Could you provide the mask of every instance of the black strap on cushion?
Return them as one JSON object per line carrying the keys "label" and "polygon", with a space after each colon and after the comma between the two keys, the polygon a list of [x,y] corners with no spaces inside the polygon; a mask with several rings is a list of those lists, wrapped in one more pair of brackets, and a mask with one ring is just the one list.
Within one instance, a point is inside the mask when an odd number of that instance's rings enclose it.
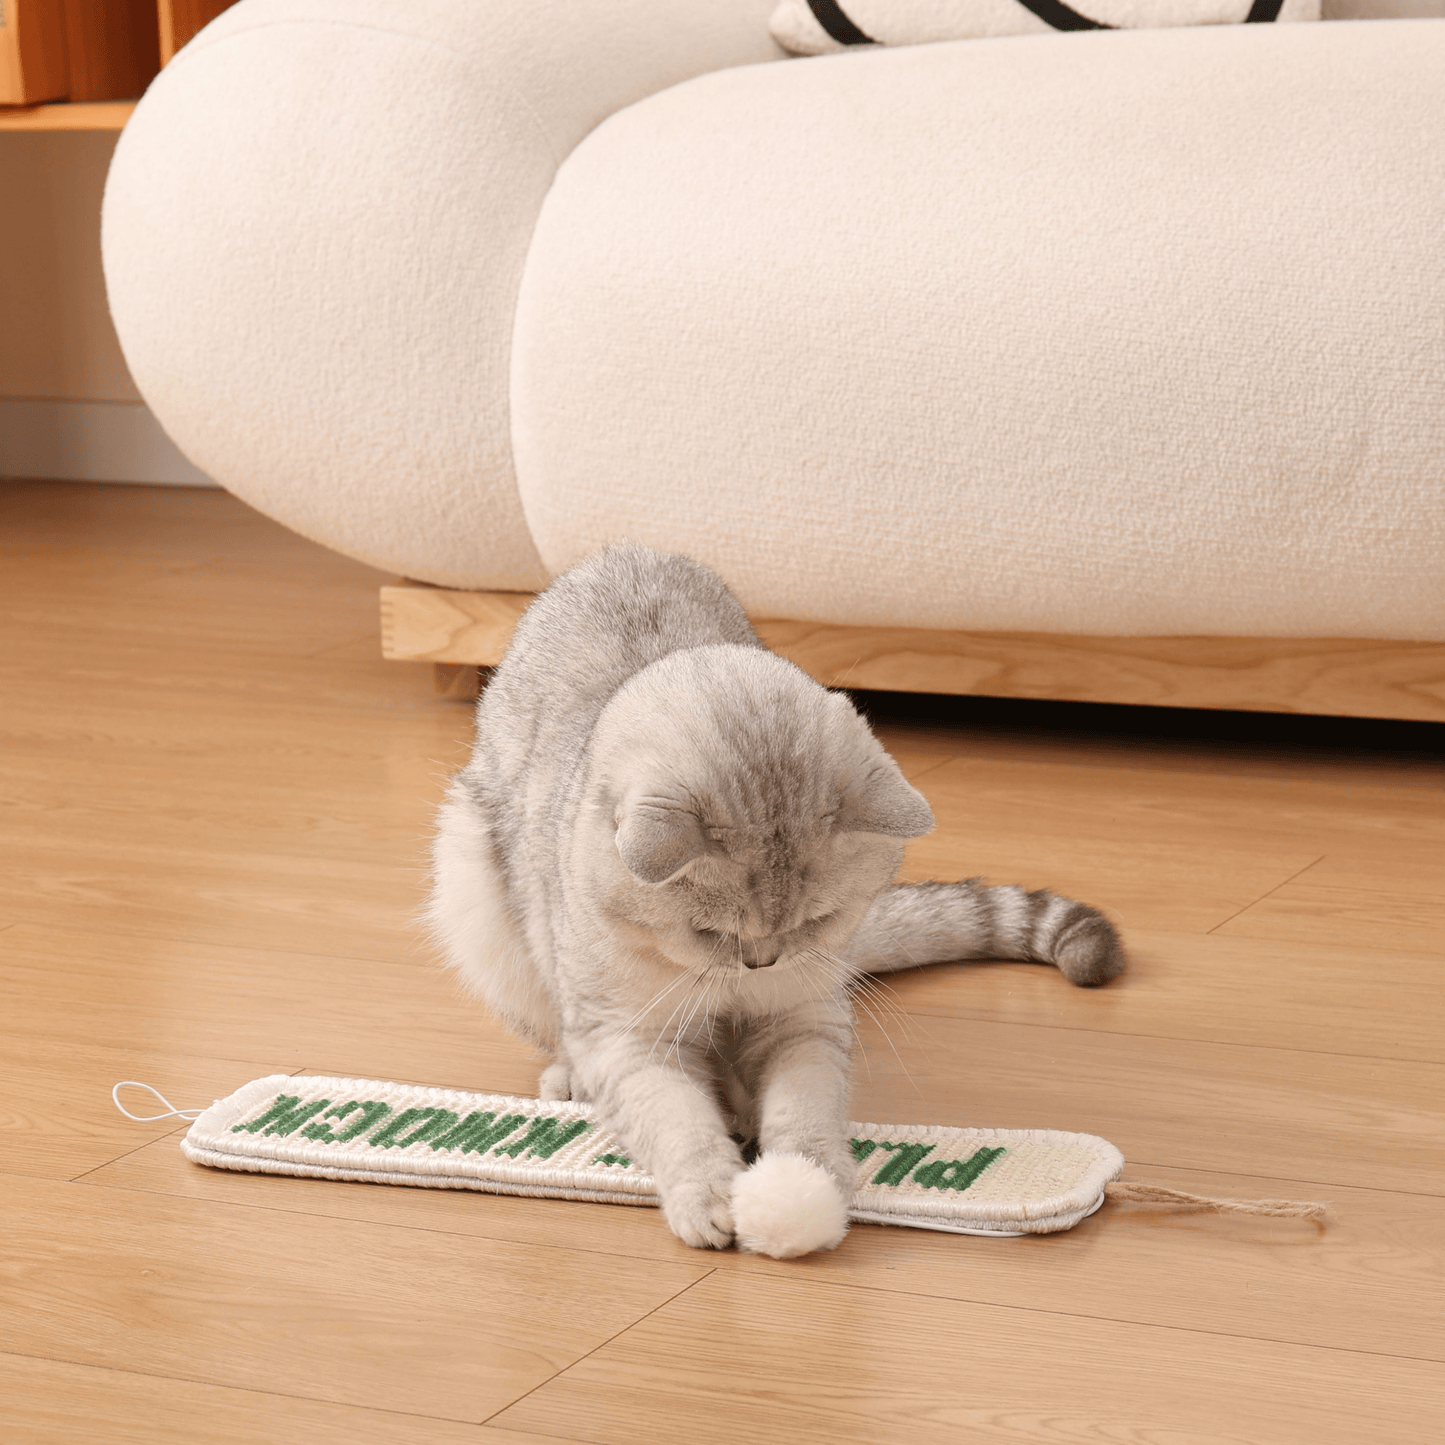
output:
{"label": "black strap on cushion", "polygon": [[1058,0],[1018,0],[1022,5],[1037,17],[1056,30],[1072,31],[1116,28],[1085,17]]}
{"label": "black strap on cushion", "polygon": [[837,43],[847,46],[874,44],[874,40],[857,26],[843,10],[837,0],[807,0],[811,12],[823,30]]}
{"label": "black strap on cushion", "polygon": [[[838,0],[806,0],[809,8],[821,27],[836,43],[847,46],[877,43],[858,27],[842,8]],[[1024,7],[1055,30],[1064,31],[1099,30],[1116,28],[1081,15],[1060,0],[1018,0]],[[1244,23],[1269,23],[1277,20],[1285,0],[1253,0]]]}
{"label": "black strap on cushion", "polygon": [[[1023,6],[1053,28],[1060,31],[1116,28],[1081,15],[1059,0],[1018,0]],[[1244,23],[1267,23],[1277,21],[1284,0],[1254,0]]]}

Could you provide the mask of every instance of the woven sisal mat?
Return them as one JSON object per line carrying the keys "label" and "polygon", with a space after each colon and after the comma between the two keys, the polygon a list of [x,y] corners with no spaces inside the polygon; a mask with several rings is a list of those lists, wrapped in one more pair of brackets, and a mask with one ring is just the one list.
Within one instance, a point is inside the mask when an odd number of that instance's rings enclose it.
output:
{"label": "woven sisal mat", "polygon": [[[181,1146],[188,1158],[210,1167],[335,1179],[656,1206],[655,1182],[595,1120],[590,1106],[346,1078],[274,1075],[247,1084],[196,1117]],[[1124,1162],[1116,1147],[1097,1136],[1044,1130],[967,1129],[914,1125],[853,1124],[852,1147],[857,1164],[852,1219],[969,1234],[1009,1236],[1066,1230],[1098,1209]]]}

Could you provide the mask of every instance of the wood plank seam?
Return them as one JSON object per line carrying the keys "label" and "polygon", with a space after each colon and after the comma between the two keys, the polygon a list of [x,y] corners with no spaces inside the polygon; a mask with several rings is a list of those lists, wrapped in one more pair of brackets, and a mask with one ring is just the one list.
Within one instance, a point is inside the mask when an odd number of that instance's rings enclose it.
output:
{"label": "wood plank seam", "polygon": [[910,771],[907,776],[911,784],[917,779],[928,775],[937,769],[957,760],[955,755],[939,757],[936,761],[914,771]]}
{"label": "wood plank seam", "polygon": [[1266,900],[1325,860],[1330,855],[1324,854],[1294,874],[1215,925],[1206,931],[1206,936],[1214,934],[1229,923]]}
{"label": "wood plank seam", "polygon": [[1428,1191],[1404,1190],[1385,1185],[1342,1184],[1337,1181],[1298,1178],[1280,1174],[1260,1174],[1252,1171],[1232,1168],[1225,1170],[1193,1163],[1182,1165],[1132,1158],[1128,1162],[1128,1168],[1182,1170],[1195,1174],[1204,1174],[1230,1178],[1269,1180],[1303,1190],[1332,1190],[1346,1189],[1351,1191],[1430,1200],[1445,1200],[1445,1194]]}
{"label": "wood plank seam", "polygon": [[[1131,1031],[1103,1027],[1025,1020],[1008,1020],[1011,1027],[1050,1030],[1068,1034],[1084,1033],[1126,1039],[1155,1040],[1160,1042],[1197,1043],[1201,1041],[1189,1035]],[[1367,1052],[1360,1053],[1336,1049],[1314,1049],[1292,1044],[1285,1047],[1215,1040],[1219,1046],[1260,1049],[1322,1057],[1365,1059],[1391,1063],[1416,1063],[1431,1067],[1441,1067],[1437,1060],[1396,1055],[1385,1055]],[[996,1022],[987,1012],[970,1013],[966,1007],[956,1009],[925,1005],[915,1005],[908,1012],[909,1019],[958,1019],[984,1023]]]}
{"label": "wood plank seam", "polygon": [[485,1426],[498,1415],[520,1404],[543,1387],[574,1369],[602,1349],[644,1323],[660,1310],[670,1305],[694,1288],[712,1277],[718,1271],[715,1265],[644,1314],[550,1376],[516,1399],[485,1416],[477,1424]]}
{"label": "wood plank seam", "polygon": [[[915,1290],[894,1290],[857,1281],[818,1277],[792,1281],[767,1270],[755,1282],[760,1285],[800,1285],[806,1289],[827,1288],[899,1300],[929,1299],[994,1311],[1007,1311],[1060,1320],[1103,1320],[1148,1331],[1160,1331],[1183,1336],[1261,1342],[1301,1350],[1320,1350],[1336,1355],[1397,1359],[1439,1365],[1438,1357],[1315,1343],[1305,1344],[1270,1336],[1138,1320],[1106,1314],[1101,1316],[1072,1311],[1048,1309],[954,1294],[947,1295]],[[522,1396],[478,1423],[485,1424],[519,1405],[548,1384],[579,1368],[584,1362],[613,1341],[609,1339]],[[714,1269],[612,1337],[619,1340],[643,1325],[646,1320],[717,1273]]]}
{"label": "wood plank seam", "polygon": [[240,1394],[334,1405],[339,1409],[365,1411],[369,1413],[398,1416],[411,1419],[450,1421],[456,1417],[402,1410],[378,1405],[359,1405],[331,1400],[325,1397],[278,1390],[265,1390],[252,1385],[222,1384],[204,1377],[134,1369],[107,1363],[99,1364],[87,1359],[83,1360],[7,1348],[0,1351],[0,1359],[8,1356],[74,1366],[89,1370],[102,1370],[121,1375],[168,1381],[236,1392]]}
{"label": "wood plank seam", "polygon": [[[259,1210],[278,1214],[295,1215],[316,1219],[330,1219],[347,1218],[324,1210],[303,1208],[290,1204],[224,1199],[211,1202],[214,1207]],[[501,1234],[477,1236],[462,1230],[443,1228],[433,1224],[416,1224],[388,1220],[383,1227],[413,1233],[462,1238],[483,1237],[503,1243],[534,1245],[533,1240]],[[84,1187],[167,1198],[183,1199],[189,1196],[137,1185],[88,1180],[84,1175],[74,1180],[59,1182],[80,1184]],[[610,1250],[568,1243],[545,1246],[564,1250],[571,1254],[582,1254],[608,1260],[651,1258],[621,1248]],[[0,1178],[30,1179],[36,1176],[19,1175],[0,1170]],[[597,1206],[604,1208],[629,1206]]]}
{"label": "wood plank seam", "polygon": [[183,1123],[176,1128],[167,1133],[145,1140],[132,1148],[126,1149],[112,1158],[95,1165],[71,1177],[65,1182],[74,1183],[82,1182],[90,1174],[114,1164],[137,1153],[155,1143],[170,1139],[183,1132],[187,1125]]}
{"label": "wood plank seam", "polygon": [[[1408,1360],[1439,1365],[1438,1356],[1314,1343],[1305,1344],[1271,1335],[1168,1324],[1105,1313],[1102,1318],[1148,1330],[1164,1330],[1187,1335],[1251,1341],[1350,1355]],[[1045,1310],[1032,1305],[1011,1304],[960,1294],[947,1294],[915,1289],[899,1289],[820,1276],[806,1280],[808,1287],[856,1290],[889,1298],[949,1301],[995,1310],[1016,1310],[1049,1318],[1090,1320],[1102,1317],[1069,1310]],[[580,1360],[557,1373],[563,1375],[581,1364]],[[634,1325],[620,1332],[618,1338],[638,1326]],[[1325,1226],[1313,1225],[1316,1232]]]}

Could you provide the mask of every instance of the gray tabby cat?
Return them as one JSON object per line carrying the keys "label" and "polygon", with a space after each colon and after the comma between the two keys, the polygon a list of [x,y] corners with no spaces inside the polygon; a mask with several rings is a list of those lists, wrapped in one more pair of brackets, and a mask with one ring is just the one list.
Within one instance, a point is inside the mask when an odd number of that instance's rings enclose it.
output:
{"label": "gray tabby cat", "polygon": [[[553,1058],[540,1077],[542,1098],[590,1100],[656,1180],[668,1225],[691,1246],[739,1246],[783,1257],[834,1246],[845,1234],[854,1168],[847,1137],[852,1030],[850,986],[857,976],[946,960],[996,958],[1054,963],[1076,985],[1099,985],[1120,972],[1125,958],[1111,924],[1095,910],[1045,892],[963,883],[893,884],[905,840],[930,831],[933,814],[847,700],[764,648],[720,578],[692,560],[631,544],[610,548],[561,575],[528,610],[478,707],[473,757],[453,781],[439,817],[430,921],[449,961],[504,1022]],[[732,1133],[759,1138],[762,1156],[747,1169]]]}

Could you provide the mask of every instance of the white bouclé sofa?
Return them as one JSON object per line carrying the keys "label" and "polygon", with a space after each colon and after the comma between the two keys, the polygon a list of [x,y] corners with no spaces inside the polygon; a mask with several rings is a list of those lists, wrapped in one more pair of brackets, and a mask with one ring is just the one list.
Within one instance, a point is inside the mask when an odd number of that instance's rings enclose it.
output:
{"label": "white boucl\u00e9 sofa", "polygon": [[[770,0],[244,0],[203,31],[158,78],[120,139],[107,190],[102,238],[112,311],[136,383],[171,436],[198,467],[263,511],[342,552],[440,588],[525,592],[599,545],[623,535],[687,552],[719,568],[753,615],[807,627],[959,637],[1257,640],[1276,676],[1233,705],[1391,713],[1384,703],[1340,707],[1294,695],[1276,665],[1330,639],[1352,657],[1384,644],[1406,717],[1445,714],[1445,17],[1036,35],[785,59],[767,35]],[[1109,696],[1028,680],[996,685],[938,663],[941,690]]]}

